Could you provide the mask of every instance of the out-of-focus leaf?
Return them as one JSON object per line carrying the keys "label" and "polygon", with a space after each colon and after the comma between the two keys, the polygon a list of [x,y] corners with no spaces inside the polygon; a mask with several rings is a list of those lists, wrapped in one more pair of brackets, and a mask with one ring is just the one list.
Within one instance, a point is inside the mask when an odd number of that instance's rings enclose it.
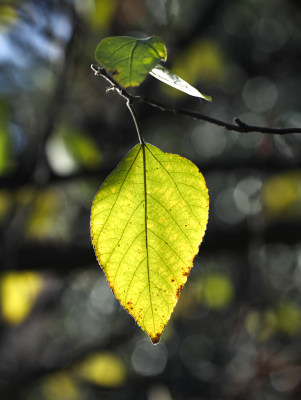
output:
{"label": "out-of-focus leaf", "polygon": [[0,223],[6,217],[7,213],[8,213],[13,201],[11,194],[8,191],[2,190],[0,192]]}
{"label": "out-of-focus leaf", "polygon": [[126,370],[124,365],[120,358],[113,354],[109,353],[97,353],[87,358],[76,367],[76,373],[82,378],[87,381],[97,385],[108,387],[117,387],[125,383],[126,377]]}
{"label": "out-of-focus leaf", "polygon": [[115,0],[94,0],[94,6],[90,14],[90,22],[92,26],[95,30],[100,28],[108,28],[111,23],[116,9],[117,1]]}
{"label": "out-of-focus leaf", "polygon": [[7,170],[9,166],[10,162],[10,151],[8,139],[7,132],[1,129],[1,125],[0,128],[0,175],[4,175]]}
{"label": "out-of-focus leaf", "polygon": [[203,281],[203,295],[202,297],[204,302],[209,308],[216,309],[221,309],[227,307],[230,303],[233,297],[233,286],[231,281],[227,275],[220,273],[213,273],[206,276]]}
{"label": "out-of-focus leaf", "polygon": [[2,275],[0,282],[0,286],[2,314],[3,319],[8,323],[14,325],[21,323],[27,316],[30,312],[35,303],[35,301],[43,286],[43,279],[41,275],[37,273],[28,271],[29,272],[15,273],[13,272]]}
{"label": "out-of-focus leaf", "polygon": [[282,300],[274,307],[265,311],[261,314],[254,311],[249,313],[246,319],[246,327],[249,332],[250,333],[257,337],[258,340],[267,340],[278,331],[289,336],[295,336],[301,332],[301,310],[297,303],[287,300]]}
{"label": "out-of-focus leaf", "polygon": [[149,73],[157,79],[179,90],[192,96],[199,97],[204,99],[208,101],[212,100],[210,96],[205,95],[201,93],[195,88],[189,84],[177,75],[172,72],[163,66],[159,64],[153,68]]}
{"label": "out-of-focus leaf", "polygon": [[44,395],[46,400],[77,400],[82,399],[79,389],[74,381],[66,372],[62,371],[51,375],[46,377],[43,381],[42,386],[42,391]]}
{"label": "out-of-focus leaf", "polygon": [[81,166],[87,168],[96,168],[100,166],[102,162],[102,155],[98,147],[91,137],[87,133],[75,130],[67,126],[61,126],[55,134],[48,140],[46,150],[49,162],[53,170],[60,175],[67,175],[78,170]]}
{"label": "out-of-focus leaf", "polygon": [[96,49],[95,56],[96,60],[108,71],[111,72],[117,82],[124,87],[136,86],[140,85],[147,75],[159,62],[161,60],[165,61],[167,57],[167,50],[162,40],[158,37],[154,36],[144,39],[137,39],[132,37],[122,36],[116,37],[108,37],[102,40],[98,45]]}
{"label": "out-of-focus leaf", "polygon": [[28,238],[40,240],[60,237],[60,232],[63,232],[64,225],[62,220],[58,220],[62,205],[62,199],[59,191],[49,188],[47,190],[35,193],[32,205],[32,211],[29,215],[26,234]]}
{"label": "out-of-focus leaf", "polygon": [[112,23],[114,19],[116,8],[118,1],[116,0],[89,0],[85,1],[79,1],[75,2],[76,10],[85,21],[90,30],[96,31],[99,34],[100,31],[108,29]]}
{"label": "out-of-focus leaf", "polygon": [[7,106],[5,102],[0,98],[0,176],[8,172],[13,163],[12,159],[11,142],[10,143],[9,131],[7,121]]}
{"label": "out-of-focus leaf", "polygon": [[269,339],[276,332],[277,328],[277,318],[275,314],[272,310],[266,310],[262,313],[257,311],[253,311],[249,312],[245,320],[245,324],[247,331],[259,341],[264,341]]}
{"label": "out-of-focus leaf", "polygon": [[98,148],[95,143],[87,134],[79,132],[72,132],[64,137],[65,142],[66,146],[70,153],[77,162],[84,167],[95,168],[100,166],[102,161],[102,157]]}
{"label": "out-of-focus leaf", "polygon": [[[186,49],[182,49],[178,56],[175,60],[171,67],[172,71],[183,79],[187,81],[192,85],[195,86],[199,83],[214,85],[220,85],[224,79],[226,66],[224,58],[220,47],[213,40],[197,39],[190,43]],[[164,91],[172,96],[181,95],[181,92],[171,91],[167,86]]]}
{"label": "out-of-focus leaf", "polygon": [[192,162],[177,155],[165,153],[151,145],[136,145],[106,180],[95,197],[91,213],[91,230],[92,240],[98,261],[105,271],[109,284],[122,305],[134,317],[138,324],[150,337],[154,344],[158,342],[174,308],[192,267],[194,258],[198,252],[207,224],[209,201],[207,188],[203,176]]}
{"label": "out-of-focus leaf", "polygon": [[301,332],[301,308],[295,303],[287,300],[280,302],[276,309],[276,314],[278,322],[278,330],[288,335],[293,336]]}
{"label": "out-of-focus leaf", "polygon": [[12,24],[17,21],[18,17],[18,14],[16,10],[16,3],[15,5],[13,1],[12,4],[8,4],[8,1],[3,4],[0,3],[0,31],[8,27]]}
{"label": "out-of-focus leaf", "polygon": [[285,218],[290,217],[295,218],[301,215],[301,175],[300,171],[291,171],[282,174],[276,175],[267,180],[264,185],[262,191],[262,195],[265,211],[268,217],[275,218]]}

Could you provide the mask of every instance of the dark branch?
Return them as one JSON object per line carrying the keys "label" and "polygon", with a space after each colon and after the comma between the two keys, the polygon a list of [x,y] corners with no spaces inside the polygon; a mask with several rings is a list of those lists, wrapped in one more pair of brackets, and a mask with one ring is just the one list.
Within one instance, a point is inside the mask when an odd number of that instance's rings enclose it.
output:
{"label": "dark branch", "polygon": [[109,75],[105,69],[91,64],[91,67],[94,72],[95,76],[100,76],[107,80],[111,85],[107,90],[115,90],[123,97],[132,104],[136,102],[145,103],[164,111],[166,111],[175,114],[184,115],[222,127],[230,131],[241,133],[260,132],[258,133],[273,134],[284,135],[296,133],[301,133],[301,128],[270,128],[259,126],[249,125],[237,118],[234,119],[234,123],[230,123],[196,112],[176,107],[171,107],[143,96],[137,96],[133,95],[123,88]]}

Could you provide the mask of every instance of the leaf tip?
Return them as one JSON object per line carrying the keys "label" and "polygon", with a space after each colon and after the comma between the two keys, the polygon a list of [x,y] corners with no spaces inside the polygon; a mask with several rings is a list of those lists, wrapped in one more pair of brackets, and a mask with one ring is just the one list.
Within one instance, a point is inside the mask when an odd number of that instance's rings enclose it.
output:
{"label": "leaf tip", "polygon": [[203,98],[209,102],[212,102],[212,97],[208,95],[202,95]]}
{"label": "leaf tip", "polygon": [[159,343],[161,336],[162,333],[158,333],[154,336],[150,336],[150,338],[153,344],[155,345]]}

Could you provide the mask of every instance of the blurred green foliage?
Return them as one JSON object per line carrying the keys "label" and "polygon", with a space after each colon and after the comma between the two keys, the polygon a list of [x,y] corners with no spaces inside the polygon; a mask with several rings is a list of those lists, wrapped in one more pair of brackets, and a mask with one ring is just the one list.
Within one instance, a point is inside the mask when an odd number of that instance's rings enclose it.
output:
{"label": "blurred green foliage", "polygon": [[232,283],[230,279],[225,275],[221,273],[213,273],[204,277],[200,283],[201,287],[201,297],[206,306],[213,309],[223,309],[229,305],[233,297],[234,292]]}
{"label": "blurred green foliage", "polygon": [[60,126],[47,142],[46,150],[49,162],[54,170],[61,175],[67,175],[80,169],[81,168],[91,168],[91,169],[100,167],[102,163],[102,158],[101,151],[97,146],[94,140],[87,134],[67,126]]}
{"label": "blurred green foliage", "polygon": [[294,218],[300,218],[301,214],[301,170],[296,170],[285,173],[277,174],[266,181],[262,189],[263,203],[268,218],[279,219]]}
{"label": "blurred green foliage", "polygon": [[91,356],[87,358],[75,367],[75,372],[83,379],[94,384],[99,385],[103,387],[116,387],[120,386],[124,384],[126,380],[126,376],[127,372],[123,363],[119,357],[113,354],[107,353],[96,353]]}
{"label": "blurred green foliage", "polygon": [[9,127],[8,124],[8,106],[6,102],[0,98],[0,176],[8,172],[11,167],[12,167],[13,161],[11,144]]}
{"label": "blurred green foliage", "polygon": [[31,310],[34,305],[39,293],[41,292],[43,285],[43,279],[41,275],[32,271],[19,273],[13,272],[2,274],[0,278],[0,285],[2,317],[7,324],[17,325],[23,322],[24,319],[30,314]]}

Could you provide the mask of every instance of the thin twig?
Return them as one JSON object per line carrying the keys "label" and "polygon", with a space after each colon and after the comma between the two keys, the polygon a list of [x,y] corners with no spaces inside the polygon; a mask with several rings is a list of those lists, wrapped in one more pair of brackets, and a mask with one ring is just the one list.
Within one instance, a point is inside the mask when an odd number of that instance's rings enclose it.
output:
{"label": "thin twig", "polygon": [[91,64],[91,67],[94,72],[95,76],[101,76],[109,82],[111,86],[108,90],[115,90],[123,97],[129,101],[131,105],[137,102],[144,103],[160,109],[160,110],[169,112],[175,114],[185,115],[192,118],[205,121],[212,124],[225,128],[227,130],[242,133],[247,133],[256,132],[268,134],[286,135],[296,133],[301,133],[301,128],[271,128],[260,126],[250,125],[242,121],[238,117],[234,118],[234,123],[231,123],[208,116],[198,112],[187,110],[181,108],[169,106],[143,96],[137,96],[133,95],[123,88],[109,75],[105,69]]}
{"label": "thin twig", "polygon": [[112,78],[108,75],[105,69],[96,66],[92,64],[91,68],[94,72],[95,76],[101,76],[107,80],[109,82],[111,86],[107,89],[107,91],[114,90],[121,96],[126,99],[126,104],[129,110],[134,121],[139,140],[141,144],[142,145],[146,144],[145,143],[143,138],[139,127],[137,118],[136,113],[133,107],[133,103],[137,100],[136,96],[132,95],[123,88]]}

